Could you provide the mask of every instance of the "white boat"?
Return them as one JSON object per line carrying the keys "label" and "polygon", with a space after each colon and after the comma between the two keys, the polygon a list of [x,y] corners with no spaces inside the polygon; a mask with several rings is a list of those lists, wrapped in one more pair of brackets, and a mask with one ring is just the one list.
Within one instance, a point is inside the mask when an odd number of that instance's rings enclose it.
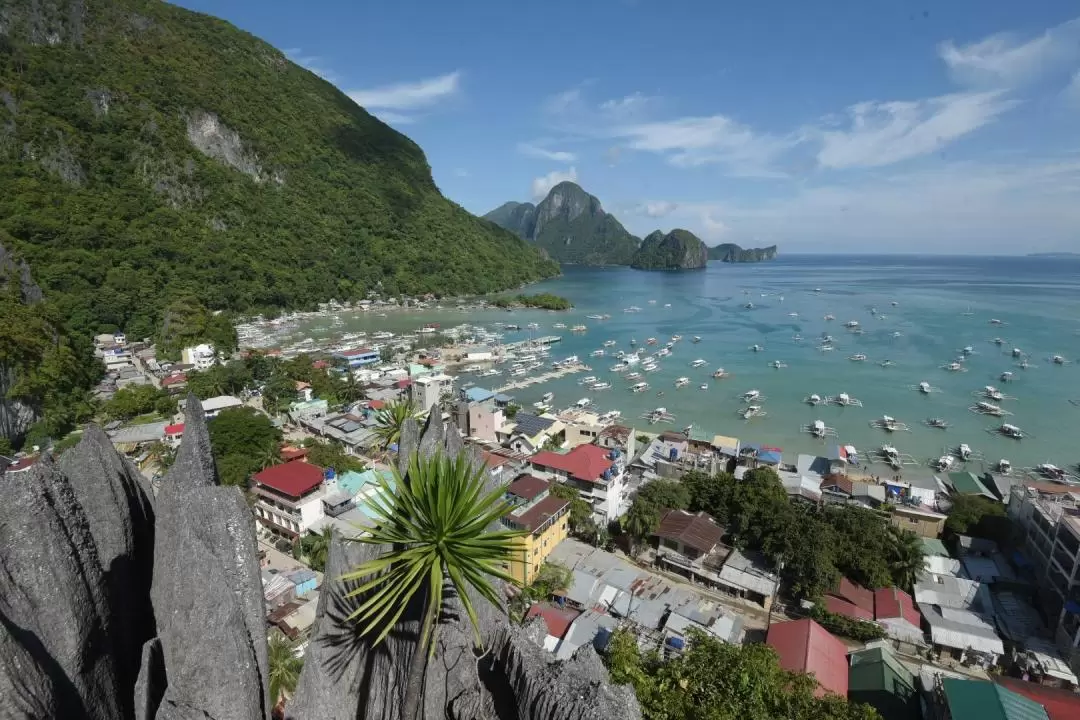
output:
{"label": "white boat", "polygon": [[526,328],[530,330],[539,330],[540,328],[539,324],[534,322],[526,325]]}
{"label": "white boat", "polygon": [[861,401],[848,395],[847,393],[841,393],[838,395],[825,398],[825,403],[831,405],[837,405],[845,407],[862,407],[862,402]]}
{"label": "white boat", "polygon": [[607,347],[611,347],[616,345],[616,341],[614,340],[608,340],[603,342],[603,346],[606,348]]}
{"label": "white boat", "polygon": [[835,320],[835,316],[831,314],[827,314],[823,317],[825,321],[831,321]]}
{"label": "white boat", "polygon": [[1003,346],[1005,342],[1003,338],[998,337],[996,337],[990,341],[997,346]]}
{"label": "white boat", "polygon": [[929,418],[924,422],[928,427],[940,429],[947,429],[949,426],[946,420],[942,418],[933,417],[935,418]]}
{"label": "white boat", "polygon": [[925,394],[929,394],[932,392],[932,388],[930,384],[925,381],[921,381],[918,386],[919,392]]}
{"label": "white boat", "polygon": [[611,384],[607,382],[599,381],[601,382],[596,382],[590,385],[590,389],[596,391],[606,390],[611,388]]}
{"label": "white boat", "polygon": [[691,364],[691,367],[698,368],[707,365],[707,361],[699,358],[694,360]]}
{"label": "white boat", "polygon": [[587,319],[602,320],[604,319],[604,316],[599,314],[589,314],[591,315],[586,315]]}
{"label": "white boat", "polygon": [[858,353],[851,356],[850,355],[848,359],[852,361],[859,362],[865,361],[867,358],[866,354]]}
{"label": "white boat", "polygon": [[652,361],[647,361],[642,365],[642,369],[647,372],[654,372],[659,370],[660,366],[656,362]]}
{"label": "white boat", "polygon": [[1063,356],[1059,355],[1054,355],[1051,359],[1051,363],[1058,365],[1063,365],[1068,363],[1071,361],[1066,360]]}
{"label": "white boat", "polygon": [[967,460],[971,459],[972,455],[972,451],[969,445],[965,443],[961,443],[957,449],[957,455],[961,460],[966,462]]}
{"label": "white boat", "polygon": [[966,368],[959,362],[954,361],[945,365],[941,366],[942,369],[952,372],[966,372]]}
{"label": "white boat", "polygon": [[566,329],[567,327],[566,323],[559,322],[552,325],[553,329]]}
{"label": "white boat", "polygon": [[999,319],[995,318],[991,318],[989,322],[991,324],[1000,326],[1005,324],[1004,322]]}
{"label": "white boat", "polygon": [[812,394],[804,398],[804,402],[812,406],[819,405],[822,401],[821,395],[816,394]]}
{"label": "white boat", "polygon": [[754,352],[760,352],[764,350],[762,346],[758,344],[753,344],[749,349]]}
{"label": "white boat", "polygon": [[699,389],[703,391],[707,391],[709,387],[709,385],[705,383],[704,383],[699,386]]}
{"label": "white boat", "polygon": [[633,372],[626,375],[625,379],[629,381],[633,381],[640,380],[642,376],[639,372]]}
{"label": "white boat", "polygon": [[541,398],[542,402],[547,403],[551,403],[554,398],[554,393],[550,392],[546,392]]}
{"label": "white boat", "polygon": [[700,342],[701,342],[702,338],[699,336],[694,336],[692,340],[693,343],[696,344]]}
{"label": "white boat", "polygon": [[934,465],[937,470],[941,472],[947,471],[952,468],[955,462],[955,458],[951,455],[941,455],[935,462]]}
{"label": "white boat", "polygon": [[478,375],[481,377],[492,377],[501,375],[501,371],[493,368],[485,370]]}
{"label": "white boat", "polygon": [[648,390],[649,386],[647,382],[639,382],[631,387],[631,390],[636,393],[644,392],[644,391]]}
{"label": "white boat", "polygon": [[613,422],[619,419],[622,413],[618,410],[612,410],[599,415],[598,420],[602,423],[606,423]]}
{"label": "white boat", "polygon": [[900,304],[896,301],[891,301],[890,303],[892,307],[896,307]]}
{"label": "white boat", "polygon": [[577,355],[572,355],[567,357],[562,361],[564,365],[573,365],[579,363],[579,359]]}
{"label": "white boat", "polygon": [[897,338],[902,337],[903,333],[900,331],[895,331],[891,334],[893,338]]}
{"label": "white boat", "polygon": [[887,368],[892,366],[893,362],[888,359],[884,359],[886,360],[883,360],[878,363],[880,367]]}
{"label": "white boat", "polygon": [[999,376],[999,380],[1003,382],[1010,382],[1013,378],[1013,373],[1009,371],[1005,371]]}
{"label": "white boat", "polygon": [[1041,463],[1034,468],[1034,471],[1038,474],[1053,480],[1062,481],[1066,480],[1067,474],[1064,470],[1050,463]]}
{"label": "white boat", "polygon": [[742,395],[742,400],[745,402],[751,402],[763,399],[759,390],[753,389],[746,392]]}
{"label": "white boat", "polygon": [[962,355],[967,356],[974,354],[974,348],[971,346],[965,346],[961,351]]}
{"label": "white boat", "polygon": [[587,326],[583,325],[576,325],[571,328],[572,333],[573,332],[583,332],[587,331]]}
{"label": "white boat", "polygon": [[748,420],[755,417],[762,417],[766,415],[766,412],[759,406],[755,405],[751,405],[739,412],[744,420]]}
{"label": "white boat", "polygon": [[1013,348],[1011,352],[1013,358],[1019,358],[1023,356],[1023,352],[1021,349],[1017,348]]}
{"label": "white boat", "polygon": [[983,397],[999,402],[1005,399],[1005,396],[998,389],[993,386],[985,386],[982,392]]}
{"label": "white boat", "polygon": [[1010,473],[1012,468],[1011,464],[1008,460],[1003,458],[999,460],[995,466],[995,471],[1002,474],[1006,474]]}
{"label": "white boat", "polygon": [[775,369],[783,369],[787,367],[787,365],[778,360],[775,360],[770,363],[771,367]]}
{"label": "white boat", "polygon": [[665,347],[660,350],[656,353],[656,357],[666,357],[671,355],[671,351]]}
{"label": "white boat", "polygon": [[678,342],[682,339],[682,335],[676,334],[671,337],[671,342],[674,343]]}
{"label": "white boat", "polygon": [[748,302],[742,306],[746,309],[751,310],[755,307],[753,303],[752,302]]}
{"label": "white boat", "polygon": [[511,376],[518,377],[525,375],[528,371],[523,368],[515,368],[510,373]]}
{"label": "white boat", "polygon": [[582,378],[578,381],[578,385],[586,385],[594,383],[598,381],[598,377],[590,375]]}
{"label": "white boat", "polygon": [[798,318],[799,316],[800,315],[796,312],[792,312],[788,314],[789,317],[794,318]]}
{"label": "white boat", "polygon": [[681,377],[676,380],[674,384],[676,388],[680,388],[684,387],[690,383],[689,378],[685,377]]}
{"label": "white boat", "polygon": [[550,410],[550,405],[541,401],[533,403],[533,408],[542,413]]}
{"label": "white boat", "polygon": [[1002,435],[1006,437],[1019,440],[1024,438],[1024,432],[1018,427],[1004,422],[998,429],[998,432]]}
{"label": "white boat", "polygon": [[723,368],[718,368],[712,373],[712,377],[716,379],[722,379],[728,377],[730,374]]}
{"label": "white boat", "polygon": [[603,349],[599,349],[592,351],[590,354],[591,357],[601,357],[605,355],[605,350]]}
{"label": "white boat", "polygon": [[651,337],[646,339],[646,345],[650,346],[655,345],[658,343],[657,339],[653,337]]}
{"label": "white boat", "polygon": [[844,327],[849,329],[853,329],[859,327],[859,322],[852,320],[844,323]]}

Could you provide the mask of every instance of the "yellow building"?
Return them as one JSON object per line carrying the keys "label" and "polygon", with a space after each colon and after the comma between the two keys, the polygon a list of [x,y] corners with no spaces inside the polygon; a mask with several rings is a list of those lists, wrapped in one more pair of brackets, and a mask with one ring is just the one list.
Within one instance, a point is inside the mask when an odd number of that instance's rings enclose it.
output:
{"label": "yellow building", "polygon": [[506,500],[512,508],[504,517],[502,522],[508,529],[525,530],[528,534],[516,540],[518,547],[510,563],[510,574],[525,586],[531,583],[543,562],[557,544],[568,536],[568,519],[570,502],[553,496],[549,494],[550,482],[526,474],[515,480],[507,489]]}

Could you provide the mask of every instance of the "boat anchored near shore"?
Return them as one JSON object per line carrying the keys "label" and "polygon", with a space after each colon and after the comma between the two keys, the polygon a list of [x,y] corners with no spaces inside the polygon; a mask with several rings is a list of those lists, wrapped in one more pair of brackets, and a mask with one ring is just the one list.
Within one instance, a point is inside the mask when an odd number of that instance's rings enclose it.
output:
{"label": "boat anchored near shore", "polygon": [[812,435],[813,437],[822,439],[839,436],[837,432],[834,428],[827,427],[822,420],[815,420],[812,424],[801,426],[800,431]]}
{"label": "boat anchored near shore", "polygon": [[826,405],[835,405],[845,407],[862,407],[863,403],[859,399],[852,397],[846,393],[843,392],[835,396],[826,397],[824,401]]}

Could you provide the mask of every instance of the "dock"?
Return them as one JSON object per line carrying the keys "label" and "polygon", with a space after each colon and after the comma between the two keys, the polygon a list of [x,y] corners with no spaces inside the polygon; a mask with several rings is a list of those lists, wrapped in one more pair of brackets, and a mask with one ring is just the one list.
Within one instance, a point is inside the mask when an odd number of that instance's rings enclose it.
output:
{"label": "dock", "polygon": [[558,379],[572,374],[591,370],[591,368],[583,364],[578,363],[573,365],[550,370],[540,375],[529,377],[523,377],[517,380],[512,381],[503,386],[493,389],[493,392],[500,393],[504,393],[511,390],[516,390]]}
{"label": "dock", "polygon": [[501,347],[505,350],[514,350],[522,347],[539,346],[541,345],[546,346],[561,342],[562,336],[550,335],[531,339],[518,341],[504,344]]}

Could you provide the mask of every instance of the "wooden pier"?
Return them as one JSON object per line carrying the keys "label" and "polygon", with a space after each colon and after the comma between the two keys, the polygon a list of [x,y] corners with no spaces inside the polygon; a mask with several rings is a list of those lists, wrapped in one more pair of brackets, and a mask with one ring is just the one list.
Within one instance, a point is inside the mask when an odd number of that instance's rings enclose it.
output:
{"label": "wooden pier", "polygon": [[504,393],[510,390],[515,390],[525,388],[534,385],[544,383],[576,373],[592,370],[590,367],[579,363],[571,365],[550,370],[540,375],[528,377],[524,376],[517,380],[513,380],[505,385],[492,389],[497,393]]}

